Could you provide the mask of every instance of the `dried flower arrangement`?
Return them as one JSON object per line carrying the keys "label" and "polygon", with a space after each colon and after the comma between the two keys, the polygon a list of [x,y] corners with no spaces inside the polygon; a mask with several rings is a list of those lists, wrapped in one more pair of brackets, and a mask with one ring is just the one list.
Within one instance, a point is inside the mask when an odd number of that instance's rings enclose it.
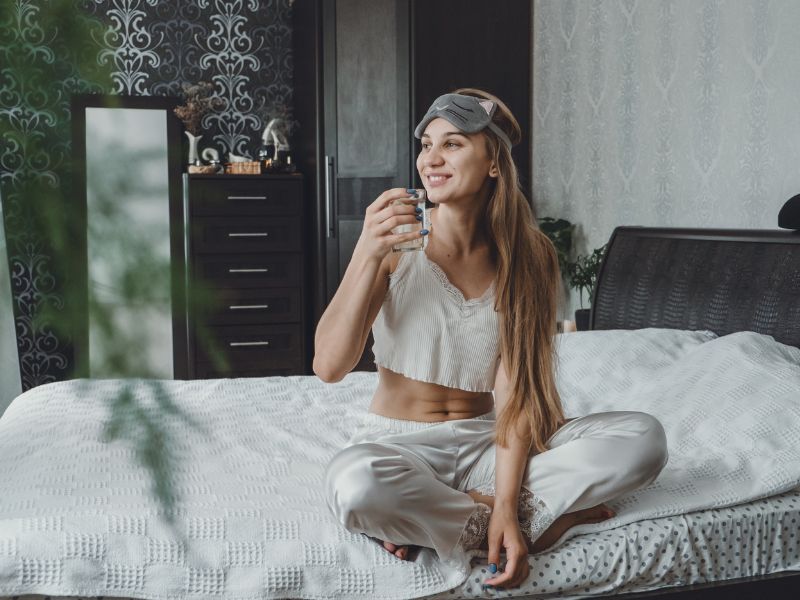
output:
{"label": "dried flower arrangement", "polygon": [[217,97],[213,96],[214,88],[212,84],[207,82],[200,82],[196,84],[183,83],[182,87],[185,103],[175,108],[174,112],[178,118],[182,121],[186,130],[193,135],[199,135],[201,120],[210,111],[221,107],[224,103],[222,99]]}

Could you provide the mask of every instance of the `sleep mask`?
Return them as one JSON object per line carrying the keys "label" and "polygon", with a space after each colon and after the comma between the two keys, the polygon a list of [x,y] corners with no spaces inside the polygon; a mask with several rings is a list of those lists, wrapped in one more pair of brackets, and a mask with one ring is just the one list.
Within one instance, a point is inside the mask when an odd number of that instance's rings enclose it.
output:
{"label": "sleep mask", "polygon": [[449,93],[441,96],[435,100],[423,118],[417,126],[414,132],[416,138],[421,139],[427,125],[436,118],[444,118],[464,133],[476,133],[487,127],[497,135],[506,145],[510,150],[512,146],[510,139],[491,119],[497,109],[497,105],[493,101],[461,94]]}

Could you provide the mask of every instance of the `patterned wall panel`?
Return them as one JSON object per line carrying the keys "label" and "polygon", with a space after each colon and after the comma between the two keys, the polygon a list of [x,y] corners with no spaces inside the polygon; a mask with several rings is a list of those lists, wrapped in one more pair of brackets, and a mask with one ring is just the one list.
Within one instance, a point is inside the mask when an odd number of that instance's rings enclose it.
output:
{"label": "patterned wall panel", "polygon": [[[70,372],[72,357],[68,328],[59,328],[59,313],[66,307],[65,276],[48,231],[68,207],[70,139],[69,104],[72,93],[103,92],[136,95],[179,95],[182,82],[211,81],[224,106],[216,113],[205,116],[203,146],[214,145],[223,153],[253,154],[260,143],[263,116],[258,109],[266,102],[292,102],[291,0],[187,0],[175,3],[156,0],[18,0],[5,3],[0,14],[0,64],[4,64],[0,97],[0,123],[6,139],[0,150],[0,175],[2,179],[23,389],[64,378]],[[57,8],[100,20],[104,25],[82,39],[72,41],[59,25]],[[110,70],[111,84],[100,85],[62,58],[73,54],[89,55],[98,68]],[[37,140],[36,151],[15,142],[19,138]],[[23,82],[15,73],[24,71],[29,79]],[[27,61],[22,69],[14,70],[19,61]],[[48,320],[39,318],[46,311],[51,311]]]}
{"label": "patterned wall panel", "polygon": [[261,106],[277,102],[291,104],[291,53],[290,0],[193,0],[189,2],[164,2],[160,0],[91,0],[88,5],[90,12],[109,23],[99,58],[113,67],[114,93],[139,95],[180,95],[182,82],[210,81],[214,84],[216,96],[222,100],[222,107],[203,119],[204,136],[202,146],[213,145],[225,156],[229,151],[253,157],[260,143],[260,134],[263,128]]}
{"label": "patterned wall panel", "polygon": [[[735,2],[716,0],[590,0],[584,1],[534,0],[533,190],[539,215],[566,218],[577,224],[576,245],[581,255],[605,243],[616,225],[696,227],[777,228],[777,212],[788,197],[800,192],[800,114],[795,105],[800,93],[800,56],[795,45],[800,24],[800,4],[792,0],[758,0]],[[564,315],[578,307],[577,295],[572,293]]]}

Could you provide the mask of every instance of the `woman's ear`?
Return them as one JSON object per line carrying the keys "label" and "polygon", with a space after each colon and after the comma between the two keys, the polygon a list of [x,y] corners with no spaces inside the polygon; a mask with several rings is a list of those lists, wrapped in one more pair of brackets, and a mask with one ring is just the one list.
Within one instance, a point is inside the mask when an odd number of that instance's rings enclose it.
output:
{"label": "woman's ear", "polygon": [[490,166],[489,175],[489,177],[496,178],[499,176],[499,172],[495,163],[496,162],[492,162]]}

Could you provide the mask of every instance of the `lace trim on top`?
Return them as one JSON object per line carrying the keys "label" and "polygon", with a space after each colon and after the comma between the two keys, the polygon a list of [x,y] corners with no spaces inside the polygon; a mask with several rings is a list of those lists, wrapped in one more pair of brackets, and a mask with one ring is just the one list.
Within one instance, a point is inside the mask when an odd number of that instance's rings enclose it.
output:
{"label": "lace trim on top", "polygon": [[495,288],[495,280],[493,279],[489,286],[480,297],[476,298],[466,299],[460,289],[451,283],[443,269],[437,263],[432,260],[422,251],[425,259],[431,270],[445,289],[459,304],[470,305],[482,304],[493,297]]}
{"label": "lace trim on top", "polygon": [[[466,299],[464,295],[459,288],[452,284],[443,269],[434,261],[430,259],[423,248],[422,253],[431,270],[445,289],[459,304],[470,305],[474,305],[481,304],[493,297],[496,285],[496,278],[494,278],[487,289],[477,298]],[[433,209],[429,208],[427,211],[427,218],[429,230],[433,231],[433,226],[430,217],[430,213]]]}

